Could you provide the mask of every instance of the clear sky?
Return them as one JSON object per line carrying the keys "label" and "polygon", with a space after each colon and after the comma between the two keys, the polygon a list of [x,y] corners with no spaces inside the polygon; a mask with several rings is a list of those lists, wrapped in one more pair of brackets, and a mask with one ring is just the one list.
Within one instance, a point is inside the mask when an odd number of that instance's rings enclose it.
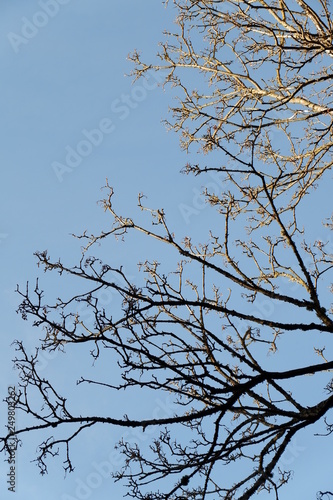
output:
{"label": "clear sky", "polygon": [[[198,196],[201,186],[200,180],[178,174],[188,158],[178,148],[178,138],[166,131],[161,121],[166,115],[170,98],[151,78],[144,87],[143,82],[133,83],[125,74],[130,72],[132,66],[125,58],[134,49],[142,50],[147,60],[153,59],[163,30],[172,24],[173,13],[171,8],[165,9],[160,0],[94,0],[2,0],[0,8],[1,52],[0,132],[1,190],[0,232],[1,280],[0,322],[1,346],[1,400],[6,396],[8,386],[16,383],[17,375],[12,369],[13,348],[9,345],[15,339],[22,339],[32,350],[39,333],[15,313],[20,298],[14,293],[17,283],[24,287],[27,280],[34,284],[35,277],[40,275],[32,252],[47,249],[54,258],[61,257],[74,264],[80,254],[80,243],[68,235],[86,230],[97,232],[107,220],[97,202],[102,196],[100,189],[108,178],[116,193],[115,201],[120,212],[130,216],[135,212],[138,192],[145,192],[152,207],[165,207],[172,227],[183,234],[195,232],[206,225],[204,205]],[[30,463],[40,439],[36,436],[27,437],[18,452],[18,472],[16,500],[81,500],[118,500],[126,492],[120,484],[114,485],[108,475],[108,464],[118,462],[112,448],[122,435],[121,430],[97,428],[91,432],[87,432],[73,448],[75,470],[65,481],[60,459],[50,465],[50,475],[41,477],[35,464]],[[284,496],[285,500],[314,498],[316,488],[310,495],[302,491],[302,477],[313,474],[312,452],[307,441],[300,436],[286,458],[300,475]],[[135,246],[120,247],[119,254],[114,256],[116,263],[122,262],[132,276],[137,272],[138,250]],[[67,374],[59,354],[55,359],[44,357],[44,376],[55,375],[63,385],[67,383]],[[164,394],[155,400],[145,402],[152,412],[172,412]],[[0,499],[15,498],[6,488],[7,463],[0,462]],[[91,358],[80,352],[74,362],[91,364]],[[139,412],[143,403],[139,399],[131,401],[133,410]],[[321,469],[316,471],[317,478],[327,475],[325,458]],[[317,444],[317,454],[325,457],[324,440]],[[142,442],[147,436],[131,434],[130,438]],[[1,412],[1,427],[7,422],[3,405]],[[53,293],[61,295],[55,279]],[[105,304],[111,304],[113,297],[105,295]],[[111,402],[98,402],[105,410]],[[184,205],[194,208],[191,213],[184,211]],[[90,399],[84,403],[88,413]],[[41,280],[51,283],[42,273]]]}

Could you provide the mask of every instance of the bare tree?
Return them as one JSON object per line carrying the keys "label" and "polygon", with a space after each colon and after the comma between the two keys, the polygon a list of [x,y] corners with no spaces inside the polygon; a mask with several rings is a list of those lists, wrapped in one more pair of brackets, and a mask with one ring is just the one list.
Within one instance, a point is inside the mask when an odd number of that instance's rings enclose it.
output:
{"label": "bare tree", "polygon": [[333,493],[332,493],[328,491],[324,491],[326,492],[319,491],[317,495],[317,499],[320,500],[322,500],[327,499],[327,500],[333,496]]}
{"label": "bare tree", "polygon": [[[129,496],[139,499],[248,499],[264,489],[278,499],[279,488],[290,479],[291,472],[283,467],[283,454],[298,432],[316,423],[328,436],[333,430],[329,417],[333,404],[332,360],[325,350],[333,332],[332,307],[328,304],[333,247],[328,235],[333,227],[331,214],[322,214],[324,239],[312,236],[317,230],[303,212],[316,198],[315,188],[328,181],[332,164],[332,49],[333,23],[328,1],[278,0],[174,0],[177,15],[174,33],[167,33],[156,65],[146,64],[136,51],[130,58],[135,62],[134,77],[143,78],[148,70],[165,71],[165,84],[178,99],[168,126],[181,134],[181,146],[186,150],[194,146],[205,155],[202,164],[187,164],[185,172],[200,176],[215,172],[221,183],[220,193],[204,190],[208,216],[214,212],[218,217],[200,245],[189,236],[178,238],[169,226],[163,209],[148,209],[139,194],[139,208],[153,223],[144,225],[117,213],[113,205],[113,190],[109,185],[103,205],[113,219],[113,227],[97,235],[80,235],[85,244],[80,263],[72,268],[50,258],[47,252],[36,253],[39,266],[83,280],[88,290],[47,305],[38,284],[33,293],[18,290],[23,299],[20,310],[24,319],[32,315],[35,326],[45,329],[41,349],[69,351],[86,342],[97,362],[102,351],[118,358],[122,382],[114,386],[107,376],[104,382],[81,378],[79,384],[95,384],[107,391],[127,391],[170,392],[178,408],[171,417],[138,419],[134,415],[121,417],[74,414],[51,380],[46,380],[38,373],[37,356],[29,356],[21,342],[17,343],[18,355],[15,362],[22,375],[17,407],[35,418],[35,423],[17,430],[16,437],[33,430],[49,429],[51,436],[41,444],[37,459],[44,473],[47,459],[63,444],[66,456],[65,468],[71,472],[70,443],[86,428],[103,423],[121,427],[158,427],[159,434],[147,452],[122,440],[118,445],[126,460],[115,478],[127,480]],[[126,238],[127,233],[138,232],[169,248],[171,255],[178,255],[178,268],[165,272],[169,262],[147,261],[140,264],[145,283],[133,283],[122,269],[91,256],[96,245],[113,236]],[[101,307],[96,292],[111,289],[122,300],[118,312]],[[88,327],[77,312],[77,304],[85,302],[94,315],[94,327]],[[279,359],[279,345],[292,345],[297,334],[300,344],[287,359]],[[55,438],[56,428],[64,428],[70,422],[75,429],[66,437]],[[318,381],[316,394],[308,394],[308,374]],[[29,396],[31,389],[38,392],[43,403],[43,411]],[[237,464],[237,480],[228,481],[228,472]],[[270,305],[269,314],[256,306],[263,300]],[[4,450],[10,436],[2,438]]]}

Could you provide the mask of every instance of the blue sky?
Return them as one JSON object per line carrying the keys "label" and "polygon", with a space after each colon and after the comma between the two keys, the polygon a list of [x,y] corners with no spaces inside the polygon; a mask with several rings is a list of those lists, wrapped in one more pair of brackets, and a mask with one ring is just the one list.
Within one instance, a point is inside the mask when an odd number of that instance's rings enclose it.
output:
{"label": "blue sky", "polygon": [[[197,179],[178,174],[188,159],[179,149],[177,136],[166,132],[161,121],[167,113],[170,96],[157,86],[152,76],[145,87],[142,82],[133,83],[125,74],[131,72],[131,65],[126,59],[129,52],[139,48],[148,60],[153,59],[165,28],[172,26],[173,13],[171,8],[165,9],[160,1],[110,0],[58,0],[44,1],[3,0],[0,7],[1,51],[0,111],[1,147],[0,247],[1,263],[1,400],[6,396],[7,387],[16,382],[16,374],[12,369],[13,348],[9,345],[15,339],[24,339],[32,351],[39,333],[15,313],[20,298],[14,292],[17,283],[23,286],[40,274],[33,256],[33,251],[48,249],[53,258],[62,257],[73,263],[80,257],[80,243],[71,237],[69,233],[79,234],[86,229],[97,232],[107,220],[97,202],[102,196],[100,189],[108,178],[116,193],[115,202],[120,212],[129,215],[135,213],[138,193],[144,191],[151,206],[164,206],[172,227],[181,234],[200,232],[206,225],[205,206],[200,198],[201,182]],[[116,465],[118,458],[113,452],[113,445],[123,434],[117,429],[96,428],[92,433],[87,432],[72,448],[76,470],[64,481],[61,460],[50,463],[50,475],[41,477],[35,464],[29,463],[40,440],[37,436],[28,436],[18,451],[18,474],[16,499],[81,500],[120,499],[125,491],[121,484],[114,485],[108,475],[110,464]],[[302,493],[302,478],[313,474],[313,452],[306,439],[300,436],[289,453],[289,459],[300,475],[284,498],[314,498],[315,490],[307,497],[308,488]],[[66,384],[71,361],[92,364],[86,353],[78,353],[78,360],[70,358],[66,365],[60,353],[54,357],[43,355],[45,375],[58,377],[60,384]],[[113,256],[116,263],[123,263],[130,274],[137,273],[136,263],[147,249],[143,245],[119,246],[119,254]],[[164,415],[173,410],[165,394],[144,403],[152,414]],[[13,498],[5,484],[8,465],[0,462],[0,495],[2,499]],[[59,280],[48,277],[46,281],[52,286],[51,293],[59,293]],[[145,443],[148,437],[130,432],[129,438]],[[142,403],[139,397],[131,402],[133,410],[140,411]],[[316,476],[327,475],[325,459]],[[323,440],[317,451],[317,457],[326,455]],[[104,410],[111,402],[95,401]],[[6,422],[6,415],[1,410],[1,426]],[[91,394],[91,400],[85,402],[88,411],[90,402],[99,395]],[[105,303],[110,304],[114,297],[105,295]],[[111,403],[119,410],[120,398]]]}
{"label": "blue sky", "polygon": [[[15,338],[24,339],[32,352],[39,334],[15,313],[20,298],[14,292],[17,283],[24,287],[27,279],[33,284],[39,274],[33,252],[46,249],[55,257],[61,256],[73,263],[80,257],[80,243],[71,237],[70,233],[80,234],[86,229],[97,232],[107,220],[97,202],[102,196],[101,188],[107,178],[116,191],[115,202],[121,213],[133,214],[136,209],[138,192],[144,192],[152,206],[163,204],[175,222],[184,225],[178,204],[192,205],[193,187],[199,189],[201,184],[178,175],[185,162],[185,155],[179,152],[177,137],[167,133],[161,121],[167,113],[168,97],[151,78],[145,86],[140,82],[132,84],[132,79],[124,76],[133,68],[127,59],[128,52],[138,49],[149,59],[154,58],[163,29],[170,25],[173,17],[171,9],[165,10],[161,2],[149,0],[144,2],[102,0],[97,2],[72,0],[65,2],[5,1],[1,4],[1,87],[0,98],[1,120],[1,208],[0,231],[1,273],[1,334],[3,340],[1,354],[1,400],[6,396],[7,387],[17,380],[11,361],[15,353],[10,344]],[[71,498],[121,498],[124,490],[120,484],[113,485],[109,476],[97,488],[92,475],[101,462],[110,462],[114,444],[121,438],[121,430],[112,430],[112,438],[105,442],[104,429],[87,434],[73,451],[77,468],[64,482],[61,461],[54,465],[50,464],[50,475],[41,477],[35,464],[30,463],[39,442],[37,436],[28,437],[18,454],[17,500],[26,498],[60,500]],[[44,354],[42,368],[47,376],[56,375],[60,384],[66,380],[62,357]],[[129,245],[113,257],[134,275],[137,271],[138,247]],[[13,498],[6,485],[7,464],[1,462],[0,495],[2,499]],[[159,401],[145,402],[158,412],[167,412],[163,394]],[[73,159],[66,164],[66,154],[78,148],[82,153],[81,160]],[[89,152],[82,143],[88,137],[95,143]],[[49,290],[55,294],[60,292],[50,276]],[[91,358],[82,354],[81,362],[91,365]],[[6,415],[1,411],[1,425],[6,424]],[[202,215],[202,207],[195,211],[195,218]],[[191,214],[185,222],[186,229],[192,221]],[[105,303],[109,304],[113,297],[105,295]],[[65,171],[55,164],[68,165]],[[95,484],[89,489],[89,476]]]}

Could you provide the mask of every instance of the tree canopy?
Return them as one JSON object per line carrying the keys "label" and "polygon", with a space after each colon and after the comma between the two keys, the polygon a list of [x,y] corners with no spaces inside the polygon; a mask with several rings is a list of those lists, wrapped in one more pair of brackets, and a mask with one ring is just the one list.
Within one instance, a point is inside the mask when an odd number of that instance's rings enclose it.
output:
{"label": "tree canopy", "polygon": [[[37,460],[43,473],[47,470],[47,461],[60,446],[65,452],[65,470],[73,470],[69,444],[85,429],[102,423],[125,428],[159,428],[159,434],[147,451],[124,440],[117,445],[125,457],[124,465],[114,476],[127,482],[129,496],[138,499],[206,499],[245,500],[264,490],[278,500],[280,488],[291,478],[291,472],[283,464],[283,456],[298,432],[318,423],[324,434],[332,434],[333,381],[331,373],[333,364],[329,351],[333,326],[331,304],[332,240],[333,219],[330,213],[319,214],[323,226],[318,230],[316,219],[307,214],[329,205],[330,193],[325,187],[330,178],[332,163],[332,94],[333,19],[328,1],[278,0],[173,0],[176,18],[174,31],[166,33],[156,63],[146,63],[136,51],[130,57],[134,63],[133,78],[144,78],[149,70],[164,74],[164,88],[175,96],[167,126],[180,135],[181,148],[202,153],[197,163],[188,162],[183,171],[206,180],[211,173],[219,179],[219,192],[204,188],[208,232],[198,244],[191,235],[176,236],[162,207],[148,208],[141,193],[137,206],[149,220],[145,226],[131,214],[118,214],[112,187],[107,183],[103,207],[110,215],[113,226],[96,235],[85,233],[78,238],[85,243],[80,262],[72,267],[44,252],[36,252],[39,266],[85,283],[86,291],[48,303],[37,282],[35,289],[17,289],[23,300],[18,311],[44,333],[39,347],[44,350],[71,350],[86,344],[97,363],[102,352],[118,360],[121,381],[115,385],[106,375],[104,381],[81,378],[79,384],[96,384],[108,393],[120,390],[171,394],[176,407],[173,415],[138,419],[135,414],[118,417],[72,412],[70,402],[58,393],[56,380],[46,380],[38,371],[38,356],[29,356],[22,342],[18,342],[15,363],[21,374],[16,407],[33,418],[33,422],[14,431],[18,439],[26,432],[48,430],[51,436],[40,444]],[[143,283],[130,279],[122,268],[93,256],[95,247],[114,237],[126,239],[128,233],[138,233],[168,249],[170,257],[178,256],[178,267],[172,268],[169,259],[140,262]],[[102,306],[98,298],[99,290],[112,290],[119,298],[119,310]],[[78,312],[78,304],[85,303],[94,316],[94,327],[87,325]],[[55,436],[58,429],[67,429],[70,422],[72,431],[64,437]],[[281,353],[287,345],[293,346],[290,356],[281,358]],[[309,374],[317,391],[309,393]],[[3,449],[7,450],[9,435],[2,438]],[[317,189],[322,196],[318,208]],[[330,492],[317,493],[323,498]],[[210,228],[210,214],[215,214]]]}

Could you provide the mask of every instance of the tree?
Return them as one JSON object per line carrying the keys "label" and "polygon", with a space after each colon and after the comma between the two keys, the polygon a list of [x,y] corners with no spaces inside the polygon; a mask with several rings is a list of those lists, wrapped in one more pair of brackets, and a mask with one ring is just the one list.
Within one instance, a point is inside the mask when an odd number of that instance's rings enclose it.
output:
{"label": "tree", "polygon": [[[189,236],[178,238],[169,227],[164,210],[147,208],[140,194],[138,206],[153,224],[143,225],[118,213],[113,204],[113,189],[109,184],[103,206],[113,219],[113,227],[96,236],[85,233],[79,238],[86,243],[79,264],[73,267],[52,260],[46,252],[37,252],[38,265],[87,284],[86,291],[48,305],[38,284],[33,292],[18,290],[23,300],[19,309],[24,319],[32,315],[35,325],[45,331],[40,347],[44,350],[70,350],[87,343],[96,361],[103,350],[117,357],[122,380],[118,385],[81,378],[79,384],[96,384],[110,392],[120,390],[170,392],[178,408],[171,417],[138,419],[131,415],[120,418],[73,414],[66,399],[58,394],[55,384],[38,374],[38,354],[29,357],[22,342],[17,343],[18,356],[15,361],[21,380],[16,406],[36,421],[15,431],[16,438],[33,430],[48,430],[52,435],[41,444],[37,459],[43,473],[47,470],[47,458],[54,455],[59,445],[65,448],[65,469],[71,471],[70,444],[84,429],[103,423],[123,427],[160,429],[147,453],[123,440],[119,445],[126,462],[115,478],[127,480],[129,496],[139,499],[248,499],[264,489],[279,499],[279,488],[288,481],[292,473],[283,467],[283,455],[297,433],[316,424],[328,435],[333,429],[328,417],[333,406],[332,362],[324,350],[333,332],[332,309],[328,302],[329,277],[333,266],[329,232],[333,227],[333,216],[322,214],[325,239],[318,239],[310,218],[304,215],[319,188],[327,181],[332,165],[332,17],[327,0],[308,3],[302,0],[174,0],[177,15],[175,32],[167,34],[159,55],[160,64],[146,64],[136,51],[132,56],[135,78],[144,78],[147,70],[164,71],[166,87],[171,86],[178,99],[168,126],[181,134],[181,148],[197,147],[205,157],[202,164],[188,163],[183,172],[201,177],[214,172],[222,186],[218,193],[206,188],[204,194],[212,219],[212,228],[204,243],[198,244]],[[139,265],[146,282],[139,284],[128,278],[123,270],[92,256],[95,246],[114,236],[123,237],[137,231],[178,255],[179,267],[164,273],[167,262],[145,261]],[[96,293],[110,288],[122,300],[118,313],[101,308]],[[94,313],[94,328],[88,327],[76,311],[82,301]],[[294,344],[295,335],[301,343],[287,359],[281,359],[279,348]],[[66,428],[70,422],[75,429],[65,437],[54,438],[57,429]],[[307,389],[310,374],[317,382],[318,391],[312,395]],[[228,481],[227,471],[237,464],[237,480]],[[38,391],[44,409],[29,397],[31,390]],[[9,435],[2,439],[3,449],[8,448]]]}
{"label": "tree", "polygon": [[332,497],[333,495],[333,493],[329,492],[330,491],[323,492],[319,491],[317,495],[318,500],[323,500],[324,498],[328,499]]}

